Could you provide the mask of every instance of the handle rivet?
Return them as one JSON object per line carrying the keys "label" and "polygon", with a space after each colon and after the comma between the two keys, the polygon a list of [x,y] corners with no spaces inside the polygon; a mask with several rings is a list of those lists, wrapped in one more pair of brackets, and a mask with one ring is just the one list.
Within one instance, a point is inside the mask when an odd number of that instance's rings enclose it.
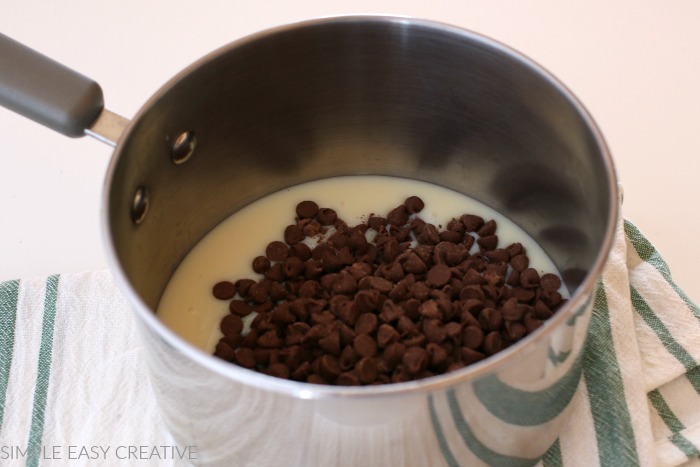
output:
{"label": "handle rivet", "polygon": [[131,214],[132,220],[134,224],[139,225],[144,219],[148,210],[149,204],[149,197],[148,192],[145,187],[139,186],[136,190],[133,199],[131,209]]}
{"label": "handle rivet", "polygon": [[193,154],[197,141],[194,132],[187,130],[178,135],[172,146],[170,155],[173,162],[178,165],[187,161]]}

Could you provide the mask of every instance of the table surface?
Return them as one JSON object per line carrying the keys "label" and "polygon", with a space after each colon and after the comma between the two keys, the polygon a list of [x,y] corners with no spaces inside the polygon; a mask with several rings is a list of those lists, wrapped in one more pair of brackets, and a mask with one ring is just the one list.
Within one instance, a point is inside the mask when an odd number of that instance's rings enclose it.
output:
{"label": "table surface", "polygon": [[[52,2],[28,0],[21,2],[3,2],[0,31],[96,80],[104,90],[107,109],[131,118],[149,97],[173,75],[203,55],[231,41],[266,28],[320,16],[367,13],[411,16],[450,23],[497,39],[540,63],[568,86],[586,106],[602,130],[613,155],[625,195],[622,213],[639,227],[667,260],[676,283],[694,300],[700,299],[700,283],[695,279],[696,239],[700,224],[693,207],[700,194],[696,173],[700,172],[700,27],[700,2],[622,1],[544,1],[492,2],[476,1],[302,0],[232,1],[212,0],[198,3],[173,0],[98,2],[83,0]],[[0,280],[107,268],[100,229],[101,191],[112,149],[91,138],[69,139],[0,108]]]}

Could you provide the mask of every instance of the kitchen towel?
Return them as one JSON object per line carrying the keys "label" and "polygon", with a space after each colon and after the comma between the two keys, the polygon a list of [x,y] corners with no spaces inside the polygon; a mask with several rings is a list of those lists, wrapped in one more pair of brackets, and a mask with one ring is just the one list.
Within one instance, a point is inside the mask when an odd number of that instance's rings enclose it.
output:
{"label": "kitchen towel", "polygon": [[[107,270],[0,282],[0,466],[50,466],[187,465],[198,458],[197,446],[176,445],[162,421],[140,352],[132,313]],[[542,466],[700,466],[700,309],[674,284],[668,267],[658,252],[631,222],[620,221],[612,252],[596,291],[590,337],[585,353],[583,374],[569,419],[562,435],[537,465]],[[440,459],[436,464],[449,464],[449,459]]]}

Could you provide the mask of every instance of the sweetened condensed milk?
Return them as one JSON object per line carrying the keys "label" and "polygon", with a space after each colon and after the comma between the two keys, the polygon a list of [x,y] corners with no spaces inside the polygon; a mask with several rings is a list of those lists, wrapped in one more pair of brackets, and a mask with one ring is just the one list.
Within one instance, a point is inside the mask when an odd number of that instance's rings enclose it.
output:
{"label": "sweetened condensed milk", "polygon": [[[425,221],[442,228],[452,219],[465,214],[475,214],[487,220],[495,220],[498,226],[499,247],[518,242],[523,245],[530,259],[530,267],[541,273],[551,272],[557,274],[554,264],[530,236],[503,215],[479,202],[455,191],[424,182],[384,176],[347,176],[309,182],[280,191],[263,198],[236,212],[205,236],[185,258],[173,275],[160,300],[157,313],[162,322],[188,342],[208,353],[212,353],[222,334],[218,325],[229,312],[228,303],[212,297],[212,286],[220,281],[235,281],[243,278],[258,279],[263,277],[252,270],[252,260],[263,253],[270,242],[281,239],[286,226],[295,222],[295,207],[303,200],[313,200],[323,207],[331,208],[351,226],[364,221],[372,214],[383,216],[410,196],[419,196],[426,204],[419,216]],[[565,297],[569,297],[563,286],[559,292]]]}

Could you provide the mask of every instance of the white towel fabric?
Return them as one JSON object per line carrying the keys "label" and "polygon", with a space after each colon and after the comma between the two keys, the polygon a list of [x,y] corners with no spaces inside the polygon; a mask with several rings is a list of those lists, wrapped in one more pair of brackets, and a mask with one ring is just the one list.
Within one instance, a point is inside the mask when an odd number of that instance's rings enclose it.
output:
{"label": "white towel fabric", "polygon": [[[200,457],[196,447],[176,445],[162,421],[148,377],[134,327],[135,318],[107,270],[0,283],[0,466],[75,466],[188,465]],[[614,247],[597,290],[589,342],[584,359],[584,372],[570,419],[562,435],[537,465],[545,466],[663,466],[700,466],[700,311],[674,283],[667,266],[657,251],[630,222],[620,222]]]}

